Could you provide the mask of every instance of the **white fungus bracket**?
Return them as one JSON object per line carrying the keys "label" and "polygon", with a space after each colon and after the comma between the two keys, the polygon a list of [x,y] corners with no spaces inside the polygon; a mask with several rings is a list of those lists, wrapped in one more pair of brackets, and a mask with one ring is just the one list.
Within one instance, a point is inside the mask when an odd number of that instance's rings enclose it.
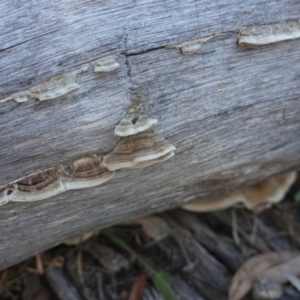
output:
{"label": "white fungus bracket", "polygon": [[238,41],[240,45],[265,45],[283,41],[295,39],[300,38],[300,19],[296,20],[285,22],[263,25],[258,25],[248,26],[241,28],[238,32]]}
{"label": "white fungus bracket", "polygon": [[165,48],[175,48],[180,50],[183,55],[191,55],[196,53],[200,51],[204,43],[208,41],[214,37],[217,36],[223,35],[230,34],[230,32],[226,33],[217,33],[204,37],[192,40],[182,42],[165,46]]}
{"label": "white fungus bracket", "polygon": [[119,63],[116,60],[117,56],[115,55],[108,55],[92,62],[92,64],[94,67],[94,72],[99,73],[111,72],[115,70],[119,67]]}
{"label": "white fungus bracket", "polygon": [[138,115],[140,116],[131,118],[127,117],[121,120],[119,124],[115,127],[114,134],[122,137],[136,134],[147,130],[157,123],[159,121],[156,119],[148,118],[147,116],[143,115]]}
{"label": "white fungus bracket", "polygon": [[34,99],[41,101],[49,100],[54,99],[67,94],[79,88],[79,86],[76,82],[76,76],[80,73],[87,71],[90,65],[85,65],[81,67],[81,68],[52,78],[35,85],[27,90],[22,91],[20,92],[14,93],[7,97],[0,100],[0,104],[10,100],[14,100],[18,103],[20,103],[28,101],[28,96]]}

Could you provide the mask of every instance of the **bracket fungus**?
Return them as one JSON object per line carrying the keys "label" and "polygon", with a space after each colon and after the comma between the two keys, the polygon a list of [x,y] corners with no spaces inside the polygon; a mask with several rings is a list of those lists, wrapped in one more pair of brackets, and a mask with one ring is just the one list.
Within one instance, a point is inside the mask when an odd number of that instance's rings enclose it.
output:
{"label": "bracket fungus", "polygon": [[123,136],[114,151],[103,158],[101,155],[96,154],[83,157],[75,160],[71,163],[66,165],[61,164],[52,168],[36,173],[15,181],[3,187],[0,187],[0,206],[10,202],[28,202],[42,200],[56,195],[68,190],[79,189],[97,186],[111,179],[114,175],[116,170],[124,168],[139,169],[164,161],[174,156],[175,147],[167,142],[162,135],[158,133],[151,127],[158,122],[156,119],[149,119],[144,115],[140,115],[136,117],[123,119],[115,130],[116,134]]}
{"label": "bracket fungus", "polygon": [[109,180],[114,176],[114,172],[109,170],[101,164],[103,160],[101,155],[92,155],[91,156],[87,156],[76,160],[64,167],[62,171],[62,181],[65,186],[67,190],[84,188],[96,186],[101,184]]}
{"label": "bracket fungus", "polygon": [[257,25],[249,26],[241,28],[238,33],[238,41],[240,45],[265,45],[278,42],[300,38],[300,19],[294,20],[286,22],[274,23],[275,24]]}
{"label": "bracket fungus", "polygon": [[101,184],[109,180],[113,177],[114,173],[102,165],[103,159],[101,155],[92,155],[86,157],[80,158],[65,166],[61,164],[52,168],[36,173],[30,175],[15,181],[1,188],[0,189],[0,206],[10,202],[29,202],[41,200],[57,195],[68,190],[78,189],[96,186]]}
{"label": "bracket fungus", "polygon": [[166,48],[173,48],[180,49],[181,53],[184,55],[189,55],[194,54],[200,51],[203,44],[218,34],[214,34],[209,36],[200,38],[198,39],[181,42],[176,44],[168,45],[167,44]]}
{"label": "bracket fungus", "polygon": [[98,73],[107,72],[111,72],[118,68],[119,67],[119,63],[116,60],[116,55],[109,55],[105,57],[104,57],[92,62],[92,64],[94,67],[94,72]]}
{"label": "bracket fungus", "polygon": [[115,127],[114,134],[122,137],[136,134],[147,130],[157,123],[159,121],[156,119],[151,119],[144,115],[141,115],[135,118],[129,118],[127,117],[121,120],[119,124]]}
{"label": "bracket fungus", "polygon": [[29,202],[33,201],[42,200],[56,195],[65,191],[66,189],[61,180],[61,175],[62,165],[58,165],[58,166],[36,173],[30,175],[11,183],[4,187],[0,197],[0,205],[6,204],[8,202]]}
{"label": "bracket fungus", "polygon": [[170,151],[170,152],[156,159],[151,160],[138,163],[134,166],[129,169],[141,169],[152,165],[158,163],[165,161],[174,156],[176,154],[172,151]]}
{"label": "bracket fungus", "polygon": [[165,46],[165,48],[173,48],[180,49],[181,53],[184,55],[189,55],[194,54],[200,51],[204,43],[217,36],[221,36],[225,35],[230,34],[230,32],[227,32],[223,33],[215,33],[208,36],[203,37],[196,39],[180,42],[178,43]]}
{"label": "bracket fungus", "polygon": [[79,86],[76,82],[76,76],[81,73],[87,71],[90,65],[83,65],[82,67],[76,70],[54,77],[39,83],[26,90],[20,92],[14,93],[8,96],[3,99],[0,99],[0,104],[10,100],[14,100],[18,103],[22,103],[28,101],[28,97],[42,101],[54,99],[65,95],[79,88]]}
{"label": "bracket fungus", "polygon": [[256,213],[260,212],[273,203],[280,202],[296,179],[296,172],[289,172],[287,173],[281,174],[263,181],[251,186],[240,189],[224,195],[196,201],[186,204],[182,208],[190,211],[199,212],[204,212],[215,211],[225,209],[237,203],[243,203],[246,208]]}
{"label": "bracket fungus", "polygon": [[87,71],[89,67],[88,65],[85,65],[80,68],[71,72],[69,72],[42,82],[36,85],[29,89],[29,95],[33,98],[42,101],[54,99],[67,94],[77,89],[79,89],[79,85],[75,82],[76,80],[76,76],[81,73]]}
{"label": "bracket fungus", "polygon": [[[175,150],[176,148],[165,140],[162,135],[158,133],[152,128],[151,128],[143,132],[138,133],[134,135],[123,137],[113,152],[105,156],[104,161],[105,166],[110,170],[116,170],[126,168],[133,168],[135,167],[140,168],[148,166],[170,158],[173,154],[167,158],[164,156]],[[162,158],[163,157],[165,158],[163,160],[158,158]]]}

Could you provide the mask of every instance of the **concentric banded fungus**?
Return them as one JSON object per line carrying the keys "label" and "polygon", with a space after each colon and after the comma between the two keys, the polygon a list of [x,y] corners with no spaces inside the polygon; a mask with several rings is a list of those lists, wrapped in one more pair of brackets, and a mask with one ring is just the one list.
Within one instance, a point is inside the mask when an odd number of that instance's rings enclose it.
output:
{"label": "concentric banded fungus", "polygon": [[104,161],[105,166],[110,170],[116,170],[126,168],[131,168],[141,163],[152,161],[162,157],[176,149],[173,145],[169,144],[160,134],[154,131],[155,130],[151,128],[146,131],[134,135],[121,138],[120,142],[113,152],[105,156]]}
{"label": "concentric banded fungus", "polygon": [[247,187],[241,189],[222,196],[216,197],[200,200],[184,205],[183,208],[190,211],[199,212],[204,212],[215,211],[225,209],[237,203],[243,203],[245,207],[257,213],[261,212],[265,208],[272,203],[276,203],[282,200],[292,184],[293,184],[296,178],[296,172],[290,172],[288,173],[282,174],[271,178],[251,186]]}
{"label": "concentric banded fungus", "polygon": [[56,195],[66,191],[66,189],[61,180],[61,174],[62,166],[60,165],[53,168],[42,171],[28,176],[14,182],[8,185],[6,189],[9,201],[18,202],[27,202],[36,201],[48,198]]}
{"label": "concentric banded fungus", "polygon": [[135,119],[134,117],[133,119],[129,118],[128,117],[121,120],[119,124],[115,127],[114,134],[122,137],[136,134],[147,130],[157,123],[158,119],[149,119],[147,116],[143,115],[138,117]]}
{"label": "concentric banded fungus", "polygon": [[62,181],[65,186],[67,190],[84,188],[96,186],[101,184],[107,181],[113,177],[114,172],[110,171],[102,165],[102,160],[103,162],[102,156],[98,155],[92,155],[86,157],[80,158],[74,161],[70,164],[63,168],[62,175]]}

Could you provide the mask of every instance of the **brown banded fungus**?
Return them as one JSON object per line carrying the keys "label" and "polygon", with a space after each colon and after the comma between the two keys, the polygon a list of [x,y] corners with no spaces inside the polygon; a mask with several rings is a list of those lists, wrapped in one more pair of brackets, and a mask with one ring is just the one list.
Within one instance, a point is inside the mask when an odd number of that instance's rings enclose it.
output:
{"label": "brown banded fungus", "polygon": [[101,155],[92,155],[81,158],[80,158],[65,166],[61,165],[36,173],[15,181],[1,188],[0,189],[0,205],[3,205],[9,202],[28,202],[46,199],[59,194],[68,190],[85,188],[99,185],[107,181],[113,177],[114,173],[102,165],[103,159]]}
{"label": "brown banded fungus", "polygon": [[281,174],[263,181],[251,186],[240,189],[224,195],[195,201],[187,204],[182,207],[187,210],[197,212],[204,212],[215,211],[225,209],[231,206],[242,202],[246,208],[255,212],[257,214],[273,203],[280,202],[296,179],[296,172],[289,172],[287,173]]}
{"label": "brown banded fungus", "polygon": [[66,191],[66,189],[61,180],[61,176],[62,164],[57,166],[37,173],[32,174],[28,176],[11,183],[5,187],[5,191],[2,195],[0,202],[2,205],[2,198],[3,200],[4,204],[10,201],[15,202],[28,202],[42,200],[56,195]]}
{"label": "brown banded fungus", "polygon": [[78,189],[97,186],[109,180],[113,177],[114,173],[113,171],[109,171],[102,163],[103,159],[101,155],[91,155],[89,156],[83,157],[76,160],[64,167],[62,171],[62,181],[67,190]]}
{"label": "brown banded fungus", "polygon": [[[122,138],[117,146],[112,153],[105,156],[104,161],[105,166],[110,170],[116,170],[126,168],[132,168],[138,166],[143,167],[154,163],[162,161],[162,160],[157,161],[158,158],[161,158],[166,155],[175,150],[176,148],[165,140],[162,135],[157,133],[152,127],[144,132],[141,132],[137,134],[128,136]],[[142,166],[141,164],[147,162],[149,163]]]}

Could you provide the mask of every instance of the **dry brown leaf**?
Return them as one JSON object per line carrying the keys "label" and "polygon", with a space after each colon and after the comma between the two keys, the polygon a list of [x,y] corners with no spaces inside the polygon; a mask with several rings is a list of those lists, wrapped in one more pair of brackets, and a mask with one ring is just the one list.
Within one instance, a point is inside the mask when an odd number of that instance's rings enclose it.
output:
{"label": "dry brown leaf", "polygon": [[75,246],[89,239],[95,235],[97,232],[98,234],[98,230],[94,230],[96,231],[91,231],[84,234],[73,237],[68,239],[64,241],[64,244],[68,246]]}
{"label": "dry brown leaf", "polygon": [[56,256],[58,257],[54,257],[51,261],[45,263],[47,270],[50,268],[54,267],[59,268],[63,266],[65,259],[63,256]]}
{"label": "dry brown leaf", "polygon": [[[299,256],[299,253],[290,252],[286,251],[287,252],[270,252],[263,254],[257,255],[249,259],[237,270],[232,279],[229,289],[229,300],[240,300],[248,293],[252,286],[255,280],[262,276],[267,278],[269,270],[271,274],[274,276],[269,278],[274,280],[276,272],[275,271],[279,266],[284,267],[285,263],[291,261],[295,259]],[[283,277],[282,273],[280,277]],[[270,270],[274,269],[272,272]]]}
{"label": "dry brown leaf", "polygon": [[147,217],[146,217],[135,220],[135,223],[138,223],[142,225],[143,229],[147,235],[153,239],[153,240],[158,241],[168,236],[172,233],[172,230],[171,226],[167,223],[167,221],[160,217],[156,216],[149,216]]}
{"label": "dry brown leaf", "polygon": [[44,267],[41,254],[37,254],[35,257],[36,261],[36,268],[26,268],[27,271],[31,273],[39,275],[43,275],[44,273]]}
{"label": "dry brown leaf", "polygon": [[297,256],[289,260],[279,264],[269,269],[265,272],[264,272],[263,276],[272,280],[279,283],[284,283],[288,281],[287,277],[282,272],[282,270],[291,274],[295,276],[299,276],[300,274],[300,254],[297,255]]}
{"label": "dry brown leaf", "polygon": [[142,299],[144,292],[147,280],[147,276],[146,274],[142,274],[136,279],[131,288],[128,300],[138,300]]}

